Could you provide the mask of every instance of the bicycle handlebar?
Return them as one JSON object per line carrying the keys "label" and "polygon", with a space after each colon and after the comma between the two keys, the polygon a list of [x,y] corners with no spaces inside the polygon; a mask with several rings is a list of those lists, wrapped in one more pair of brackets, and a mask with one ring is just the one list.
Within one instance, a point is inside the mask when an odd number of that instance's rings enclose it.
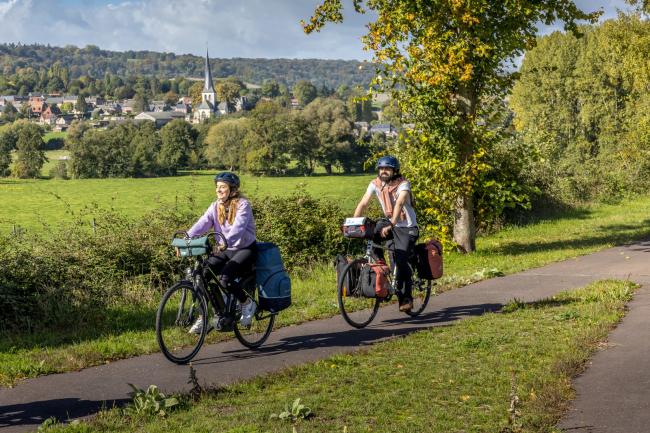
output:
{"label": "bicycle handlebar", "polygon": [[[229,246],[228,242],[223,233],[217,232],[211,232],[207,234],[207,238],[208,237],[212,236],[216,244],[225,246],[226,250]],[[201,237],[201,236],[190,237],[186,231],[175,231],[172,239],[176,239],[178,235],[183,235],[183,239],[189,242],[189,240],[194,239]],[[220,243],[218,237],[223,241],[223,243]]]}

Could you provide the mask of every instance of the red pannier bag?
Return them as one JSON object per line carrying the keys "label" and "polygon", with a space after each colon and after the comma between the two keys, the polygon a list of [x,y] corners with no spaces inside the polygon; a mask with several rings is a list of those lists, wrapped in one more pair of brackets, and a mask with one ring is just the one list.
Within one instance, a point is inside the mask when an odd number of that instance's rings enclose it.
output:
{"label": "red pannier bag", "polygon": [[416,266],[420,278],[430,280],[439,279],[443,274],[443,270],[442,247],[441,243],[435,239],[431,239],[425,243],[416,245],[415,250],[417,259]]}

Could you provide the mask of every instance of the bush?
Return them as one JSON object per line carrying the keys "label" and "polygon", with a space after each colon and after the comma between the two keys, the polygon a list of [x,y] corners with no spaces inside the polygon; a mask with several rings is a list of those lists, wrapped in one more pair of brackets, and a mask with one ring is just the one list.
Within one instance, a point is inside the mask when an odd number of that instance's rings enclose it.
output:
{"label": "bush", "polygon": [[[137,220],[127,218],[115,212],[95,207],[88,208],[75,222],[58,228],[44,227],[46,234],[30,232],[0,237],[0,312],[0,333],[8,333],[19,329],[29,331],[67,327],[91,326],[105,320],[108,308],[126,305],[154,306],[158,298],[155,294],[164,290],[178,275],[181,266],[188,265],[175,257],[169,243],[174,230],[189,228],[202,211],[190,200],[185,206],[162,207]],[[287,198],[272,197],[254,201],[253,205],[258,229],[258,240],[278,243],[287,268],[305,267],[319,260],[329,260],[342,251],[347,243],[340,234],[339,226],[345,216],[339,206],[329,201],[317,199],[301,191]],[[88,222],[92,217],[95,223],[94,230]]]}
{"label": "bush", "polygon": [[62,160],[59,160],[56,165],[55,167],[51,168],[49,172],[49,178],[69,179],[67,165],[66,161]]}

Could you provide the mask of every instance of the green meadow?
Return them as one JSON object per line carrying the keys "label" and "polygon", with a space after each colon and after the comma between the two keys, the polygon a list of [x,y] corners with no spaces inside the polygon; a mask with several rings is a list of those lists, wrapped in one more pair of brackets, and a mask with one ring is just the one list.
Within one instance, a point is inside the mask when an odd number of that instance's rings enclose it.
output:
{"label": "green meadow", "polygon": [[[59,222],[72,220],[75,215],[96,205],[100,208],[112,208],[130,217],[138,217],[158,207],[163,203],[172,204],[176,201],[185,202],[191,197],[197,204],[197,216],[214,200],[213,172],[190,173],[174,177],[148,178],[74,179],[70,180],[48,179],[25,180],[8,178],[0,180],[0,196],[4,205],[0,210],[0,232],[8,233],[15,226],[27,229],[40,229],[44,224],[55,225]],[[297,177],[257,177],[242,174],[242,188],[245,194],[253,198],[261,198],[267,196],[289,195],[298,188],[303,188],[316,197],[332,199],[351,213],[364,191],[372,175],[344,175]],[[47,152],[52,166],[56,163],[55,157],[59,151]]]}

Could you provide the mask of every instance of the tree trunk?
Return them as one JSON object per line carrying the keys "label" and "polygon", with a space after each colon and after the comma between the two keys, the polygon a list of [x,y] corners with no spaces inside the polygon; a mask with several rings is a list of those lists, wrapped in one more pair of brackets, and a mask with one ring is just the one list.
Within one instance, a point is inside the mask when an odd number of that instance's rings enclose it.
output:
{"label": "tree trunk", "polygon": [[475,227],[473,203],[473,199],[471,195],[467,196],[459,196],[456,202],[455,217],[453,232],[454,241],[458,246],[459,250],[464,253],[469,253],[475,251]]}
{"label": "tree trunk", "polygon": [[326,171],[327,175],[331,175],[332,173],[332,165],[330,164],[325,164],[324,167]]}
{"label": "tree trunk", "polygon": [[[460,87],[457,97],[458,108],[461,114],[460,119],[459,149],[460,155],[460,162],[464,168],[471,161],[474,150],[474,138],[472,135],[473,124],[476,120],[475,118],[477,102],[476,91],[469,85]],[[472,192],[474,189],[474,184],[468,191],[462,192],[456,201],[454,226],[453,233],[454,240],[457,244],[460,251],[464,253],[470,253],[476,251],[475,238],[476,234],[474,214],[474,206]]]}

